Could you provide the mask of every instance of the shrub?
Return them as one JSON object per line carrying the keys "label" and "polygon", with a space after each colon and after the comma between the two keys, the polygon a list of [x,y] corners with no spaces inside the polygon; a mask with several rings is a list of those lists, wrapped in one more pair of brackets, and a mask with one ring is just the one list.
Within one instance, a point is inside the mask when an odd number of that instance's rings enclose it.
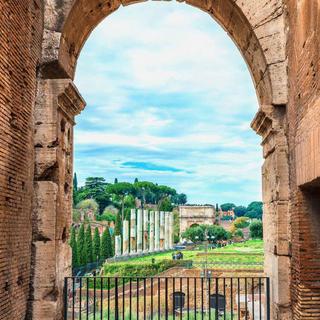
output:
{"label": "shrub", "polygon": [[244,236],[243,231],[241,229],[237,229],[234,234],[235,237],[239,237],[243,238]]}
{"label": "shrub", "polygon": [[96,215],[96,220],[98,221],[102,221],[115,222],[116,220],[116,214],[107,211],[107,213],[105,209],[102,215]]}
{"label": "shrub", "polygon": [[248,227],[250,223],[249,224],[249,219],[246,217],[240,217],[236,219],[233,223],[236,229],[242,229]]}
{"label": "shrub", "polygon": [[93,199],[86,199],[81,201],[77,204],[76,209],[78,209],[84,211],[92,210],[93,213],[96,214],[98,213],[99,207],[97,202]]}
{"label": "shrub", "polygon": [[226,240],[230,238],[230,233],[227,232],[223,227],[215,225],[196,225],[187,229],[182,235],[182,237],[192,241],[194,242],[199,241],[204,241],[208,239],[204,239],[207,231],[207,237],[208,235],[211,240],[213,236],[214,237],[213,242],[217,241],[218,240]]}
{"label": "shrub", "polygon": [[128,261],[121,263],[108,263],[104,265],[104,276],[116,276],[120,277],[129,275],[132,277],[138,276],[139,277],[149,276],[153,276],[165,271],[173,267],[187,264],[186,261],[172,260],[164,260],[154,263],[150,262],[136,263],[131,263]]}
{"label": "shrub", "polygon": [[250,226],[250,234],[251,238],[256,239],[262,239],[263,237],[263,226],[262,221],[258,220],[257,221],[253,221]]}
{"label": "shrub", "polygon": [[81,220],[81,214],[79,210],[77,209],[73,209],[72,217],[72,221],[75,223],[79,223]]}

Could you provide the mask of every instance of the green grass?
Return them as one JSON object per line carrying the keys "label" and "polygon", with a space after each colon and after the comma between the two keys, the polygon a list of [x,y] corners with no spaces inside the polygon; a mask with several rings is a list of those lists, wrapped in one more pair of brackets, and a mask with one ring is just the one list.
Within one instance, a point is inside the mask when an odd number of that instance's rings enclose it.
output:
{"label": "green grass", "polygon": [[[214,269],[228,269],[232,270],[237,269],[250,269],[263,270],[263,263],[264,259],[263,252],[263,240],[249,240],[245,242],[229,245],[225,247],[214,249],[208,251],[207,260]],[[158,268],[155,268],[158,264],[167,260],[172,262],[172,252],[164,252],[141,257],[131,258],[126,261],[122,261],[104,264],[105,274],[111,276],[115,274],[119,276],[128,274],[143,276],[151,276],[175,266],[174,264],[167,262],[162,266]],[[183,251],[184,259],[192,261],[195,267],[201,267],[201,265],[206,260],[206,256],[202,254],[206,251],[201,250],[187,251]],[[153,259],[155,264],[151,264]],[[215,253],[219,253],[216,256]]]}
{"label": "green grass", "polygon": [[222,248],[218,248],[214,250],[217,252],[223,252],[242,253],[248,253],[246,254],[255,253],[253,254],[259,253],[263,254],[264,252],[263,244],[263,240],[249,240],[243,243],[232,244]]}

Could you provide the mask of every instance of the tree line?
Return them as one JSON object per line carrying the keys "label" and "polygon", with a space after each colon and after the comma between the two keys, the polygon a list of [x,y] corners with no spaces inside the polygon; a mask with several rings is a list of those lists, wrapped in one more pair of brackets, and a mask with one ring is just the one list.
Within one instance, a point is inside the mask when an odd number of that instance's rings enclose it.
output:
{"label": "tree line", "polygon": [[77,176],[75,172],[73,183],[73,195],[74,207],[81,201],[88,199],[94,199],[98,204],[99,214],[102,214],[104,210],[107,206],[112,205],[120,211],[122,220],[128,209],[134,208],[136,199],[140,200],[143,205],[149,204],[157,206],[158,210],[171,211],[174,206],[185,204],[187,201],[187,196],[182,193],[179,194],[175,189],[164,185],[160,185],[147,181],[140,181],[136,178],[133,183],[125,182],[119,182],[117,178],[111,183],[106,182],[103,177],[90,177],[86,178],[84,186],[78,188]]}
{"label": "tree line", "polygon": [[[236,216],[239,217],[245,216],[251,219],[262,219],[263,211],[263,203],[259,201],[255,201],[250,203],[247,207],[242,205],[237,206],[233,203],[225,203],[220,205],[220,207],[222,211],[226,211],[233,210]],[[219,206],[217,204],[216,209],[219,209]]]}
{"label": "tree line", "polygon": [[90,224],[85,228],[85,224],[81,224],[80,228],[77,229],[74,225],[71,229],[70,246],[72,250],[72,268],[82,267],[88,264],[109,258],[114,256],[114,250],[113,241],[108,226],[103,232],[101,236],[98,229],[96,226],[93,236]]}

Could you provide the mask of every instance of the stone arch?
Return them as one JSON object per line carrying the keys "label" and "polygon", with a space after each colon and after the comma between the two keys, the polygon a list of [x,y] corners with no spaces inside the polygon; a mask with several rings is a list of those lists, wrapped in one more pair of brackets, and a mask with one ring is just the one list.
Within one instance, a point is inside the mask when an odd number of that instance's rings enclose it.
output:
{"label": "stone arch", "polygon": [[[186,3],[204,11],[214,18],[226,31],[235,43],[245,60],[251,73],[261,107],[273,104],[278,105],[287,103],[286,59],[285,48],[285,33],[282,1],[271,1],[261,10],[257,1],[211,0],[185,0]],[[43,44],[42,73],[45,78],[74,78],[77,60],[85,42],[94,28],[105,18],[120,7],[144,1],[142,0],[69,0],[62,7],[57,0],[50,7],[52,19],[45,19],[45,40]]]}
{"label": "stone arch", "polygon": [[[84,108],[85,103],[73,83],[76,65],[81,49],[89,35],[99,22],[120,7],[138,2],[134,0],[52,0],[44,7],[44,28],[37,96],[34,119],[35,135],[35,177],[33,221],[33,240],[32,267],[35,271],[32,276],[29,312],[34,319],[62,319],[63,283],[64,276],[70,274],[70,251],[66,240],[71,222],[72,166],[73,130],[74,118]],[[196,7],[210,14],[228,33],[239,49],[247,64],[252,77],[259,101],[259,109],[251,127],[264,138],[262,143],[265,162],[262,170],[263,182],[264,218],[265,232],[266,274],[271,277],[273,319],[290,319],[291,302],[289,294],[290,278],[290,233],[288,220],[289,191],[288,164],[288,150],[286,126],[287,81],[286,39],[284,5],[282,0],[186,0],[185,3]],[[48,282],[43,278],[40,272],[46,268]],[[60,130],[61,123],[67,130]]]}

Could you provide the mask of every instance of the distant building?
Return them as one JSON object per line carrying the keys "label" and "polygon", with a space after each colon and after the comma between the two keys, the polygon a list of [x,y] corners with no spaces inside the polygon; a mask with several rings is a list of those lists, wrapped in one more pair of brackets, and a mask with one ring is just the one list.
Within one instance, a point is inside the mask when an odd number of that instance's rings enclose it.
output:
{"label": "distant building", "polygon": [[233,208],[232,210],[224,211],[223,212],[220,208],[219,213],[219,218],[223,220],[223,218],[230,218],[235,219],[235,214]]}
{"label": "distant building", "polygon": [[180,234],[181,234],[187,229],[193,225],[199,225],[203,224],[212,225],[215,223],[216,215],[216,211],[214,206],[210,205],[185,205],[183,206],[179,206],[180,228]]}

